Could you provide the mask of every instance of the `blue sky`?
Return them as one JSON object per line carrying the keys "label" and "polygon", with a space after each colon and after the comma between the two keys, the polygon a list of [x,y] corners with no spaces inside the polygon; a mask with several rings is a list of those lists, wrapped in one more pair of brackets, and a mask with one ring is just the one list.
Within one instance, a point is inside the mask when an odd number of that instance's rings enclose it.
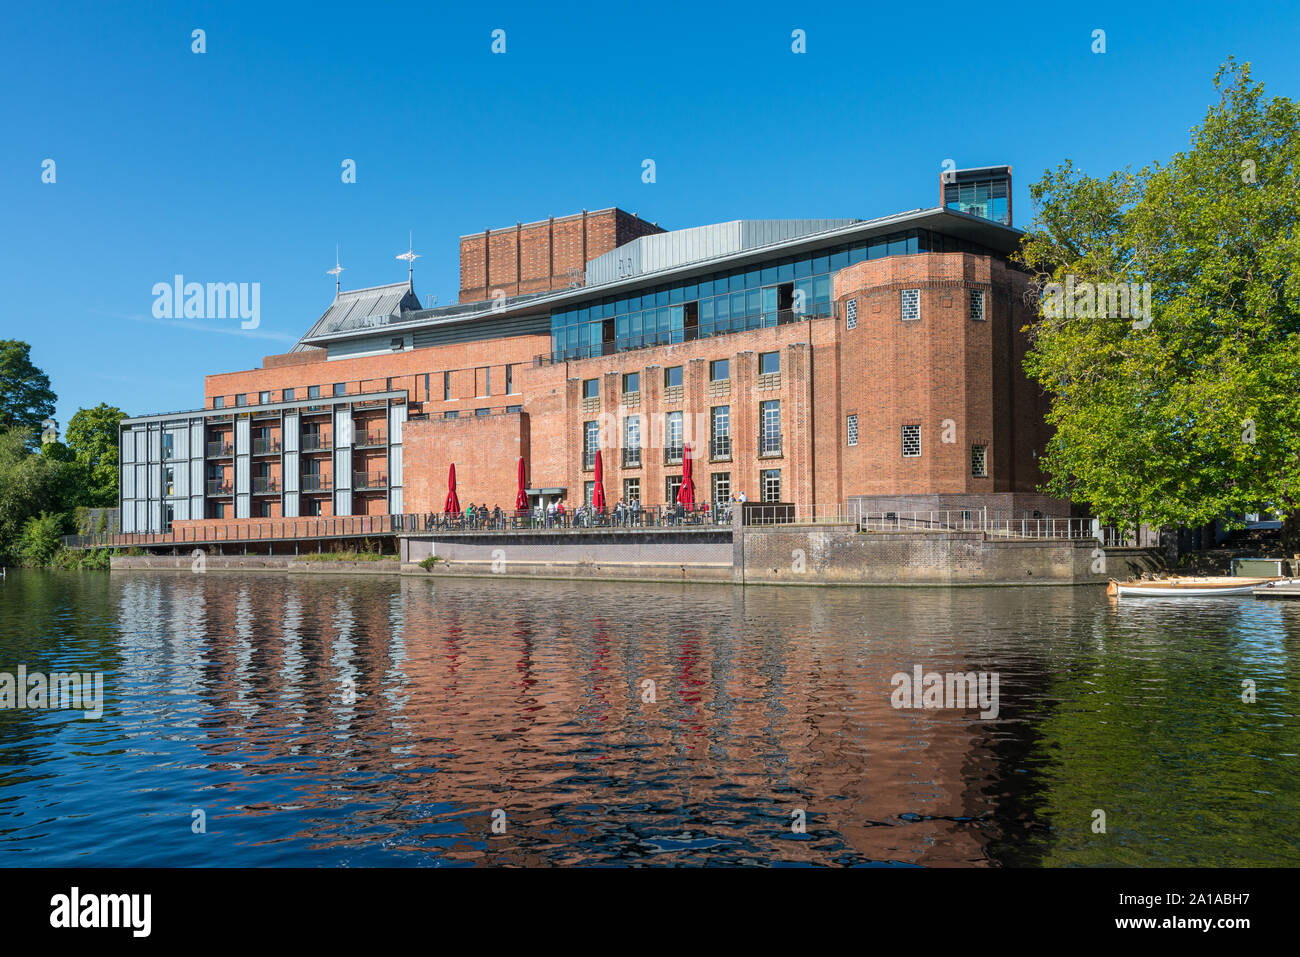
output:
{"label": "blue sky", "polygon": [[[8,4],[0,20],[0,338],[25,339],[54,384],[62,426],[77,408],[106,401],[134,414],[198,407],[205,373],[258,367],[264,355],[285,351],[331,302],[335,243],[341,247],[344,288],[402,280],[408,229],[415,231],[417,293],[454,303],[458,288],[458,239],[463,233],[618,205],[670,229],[740,218],[875,216],[936,204],[940,166],[949,157],[961,167],[1008,163],[1014,167],[1016,224],[1029,224],[1028,185],[1067,157],[1094,174],[1165,157],[1184,146],[1212,97],[1211,77],[1228,54],[1248,62],[1272,94],[1297,96],[1300,6],[1285,3],[1017,4],[978,8],[927,4],[480,4],[222,4]],[[178,273],[193,281],[261,283],[261,325],[247,332],[234,320],[154,320],[152,287]],[[506,54],[491,53],[492,30],[506,30]],[[807,53],[790,52],[794,29],[806,31]],[[357,183],[341,183],[343,160],[356,161]],[[1106,53],[1091,52],[1093,29],[1106,30]],[[206,53],[190,52],[195,28],[206,30]],[[641,182],[645,158],[656,160],[656,183]],[[46,158],[55,159],[56,183],[40,182]]]}

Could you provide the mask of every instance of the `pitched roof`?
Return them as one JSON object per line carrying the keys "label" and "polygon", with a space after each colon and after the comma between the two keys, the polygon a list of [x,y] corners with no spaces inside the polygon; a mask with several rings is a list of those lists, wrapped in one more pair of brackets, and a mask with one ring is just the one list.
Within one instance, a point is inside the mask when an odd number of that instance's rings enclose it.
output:
{"label": "pitched roof", "polygon": [[290,351],[302,351],[306,340],[319,333],[358,330],[381,325],[390,317],[400,315],[403,311],[420,309],[421,305],[409,281],[340,292],[331,305],[321,317]]}

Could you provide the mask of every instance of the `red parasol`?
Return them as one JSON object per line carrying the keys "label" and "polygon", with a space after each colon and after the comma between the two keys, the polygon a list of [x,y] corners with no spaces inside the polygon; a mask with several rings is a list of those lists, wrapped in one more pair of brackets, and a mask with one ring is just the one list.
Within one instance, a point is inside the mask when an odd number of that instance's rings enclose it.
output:
{"label": "red parasol", "polygon": [[525,489],[525,466],[523,457],[519,457],[517,470],[518,476],[518,486],[515,506],[517,511],[522,511],[528,509],[528,501]]}
{"label": "red parasol", "polygon": [[444,512],[450,514],[460,514],[461,508],[456,493],[456,475],[454,462],[449,467],[448,485],[449,489],[444,508]]}
{"label": "red parasol", "polygon": [[601,452],[597,449],[595,460],[595,477],[592,504],[593,508],[597,510],[605,510],[606,504],[603,488],[603,469]]}
{"label": "red parasol", "polygon": [[677,501],[688,509],[694,507],[695,501],[695,491],[692,478],[691,446],[687,444],[684,448],[683,461],[683,480],[677,496]]}

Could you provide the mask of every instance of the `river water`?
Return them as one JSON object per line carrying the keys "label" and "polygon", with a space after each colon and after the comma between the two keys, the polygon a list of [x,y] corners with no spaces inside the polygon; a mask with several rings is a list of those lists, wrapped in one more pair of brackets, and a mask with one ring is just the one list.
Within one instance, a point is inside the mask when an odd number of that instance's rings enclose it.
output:
{"label": "river water", "polygon": [[[981,866],[1300,864],[1300,722],[1296,699],[1300,606],[1243,599],[1111,601],[1099,588],[846,589],[539,582],[239,573],[11,572],[0,586],[0,672],[102,672],[105,709],[97,721],[73,710],[0,709],[0,865],[129,866],[588,864],[757,864]],[[997,717],[978,707],[894,708],[895,676],[915,669],[998,677]]]}

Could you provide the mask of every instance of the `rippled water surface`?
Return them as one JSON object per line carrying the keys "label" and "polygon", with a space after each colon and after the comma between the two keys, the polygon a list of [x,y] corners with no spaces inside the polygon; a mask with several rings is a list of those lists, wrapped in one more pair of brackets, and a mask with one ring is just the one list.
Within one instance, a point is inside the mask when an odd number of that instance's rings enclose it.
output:
{"label": "rippled water surface", "polygon": [[[11,573],[0,586],[0,672],[103,672],[106,710],[98,722],[69,711],[0,710],[0,865],[283,865],[646,864],[1161,865],[1300,864],[1300,722],[1296,715],[1300,606],[1239,599],[1111,602],[1099,589],[823,589],[375,578],[264,573]],[[998,673],[999,717],[983,721],[975,709],[893,709],[891,675],[924,671]],[[1243,703],[1242,681],[1253,681],[1257,700]]]}

